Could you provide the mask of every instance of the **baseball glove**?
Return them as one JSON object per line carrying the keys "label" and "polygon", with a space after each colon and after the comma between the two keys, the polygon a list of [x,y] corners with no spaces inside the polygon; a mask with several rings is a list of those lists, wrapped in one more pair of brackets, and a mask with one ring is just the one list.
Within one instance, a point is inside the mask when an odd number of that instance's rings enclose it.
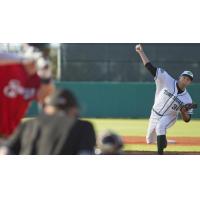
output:
{"label": "baseball glove", "polygon": [[185,110],[187,111],[191,109],[197,109],[197,104],[195,103],[191,103],[183,105],[181,109],[183,108],[187,109]]}

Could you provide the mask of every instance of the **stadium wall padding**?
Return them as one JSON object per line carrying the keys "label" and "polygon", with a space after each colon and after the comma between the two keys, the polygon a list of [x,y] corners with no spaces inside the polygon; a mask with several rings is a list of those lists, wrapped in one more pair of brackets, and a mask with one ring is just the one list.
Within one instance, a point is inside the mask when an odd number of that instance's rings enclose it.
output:
{"label": "stadium wall padding", "polygon": [[[81,117],[106,118],[148,118],[150,114],[152,106],[154,101],[155,85],[154,83],[134,83],[100,82],[57,82],[56,84],[57,88],[64,88],[72,90],[80,102],[81,112]],[[194,101],[200,106],[200,84],[198,83],[190,86],[188,89]],[[34,116],[38,113],[37,104],[33,103],[28,113],[29,116]],[[195,118],[200,118],[200,109],[198,108],[195,112],[193,116]]]}

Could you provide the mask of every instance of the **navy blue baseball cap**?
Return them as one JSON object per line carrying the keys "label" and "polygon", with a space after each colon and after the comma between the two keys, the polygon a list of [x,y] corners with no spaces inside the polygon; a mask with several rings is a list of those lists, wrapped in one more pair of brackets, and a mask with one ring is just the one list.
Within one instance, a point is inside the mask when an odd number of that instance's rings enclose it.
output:
{"label": "navy blue baseball cap", "polygon": [[67,110],[69,108],[75,107],[79,107],[78,102],[76,98],[73,93],[69,90],[63,89],[65,90],[59,90],[57,89],[54,93],[45,99],[45,105],[50,105],[55,107],[61,110]]}

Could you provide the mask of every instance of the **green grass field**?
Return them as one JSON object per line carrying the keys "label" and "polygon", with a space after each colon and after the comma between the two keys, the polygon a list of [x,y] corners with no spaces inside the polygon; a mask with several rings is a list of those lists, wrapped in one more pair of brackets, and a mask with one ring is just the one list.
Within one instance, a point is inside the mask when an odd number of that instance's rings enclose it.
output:
{"label": "green grass field", "polygon": [[[99,134],[105,130],[109,129],[114,131],[122,136],[143,136],[145,137],[148,124],[148,120],[146,119],[86,119],[90,121],[94,124],[97,133]],[[170,137],[200,137],[200,120],[193,120],[189,123],[184,123],[183,121],[179,120],[178,120],[176,124],[168,130],[167,136]],[[128,144],[130,145],[125,145],[125,150],[132,151],[155,151],[156,149],[156,145],[145,145]],[[200,146],[184,146],[172,145],[168,145],[167,150],[168,151],[200,151]]]}
{"label": "green grass field", "polygon": [[[98,135],[100,135],[103,131],[107,130],[111,130],[117,133],[122,136],[143,136],[145,141],[146,130],[148,125],[148,119],[105,119],[87,118],[86,120],[92,122]],[[200,139],[200,120],[193,120],[189,123],[186,123],[181,120],[178,120],[174,126],[169,129],[168,128],[167,137],[199,137]],[[156,145],[136,144],[126,144],[124,148],[125,151],[156,151]],[[168,144],[167,151],[188,152],[200,152],[200,146],[183,146],[173,145],[169,145]]]}

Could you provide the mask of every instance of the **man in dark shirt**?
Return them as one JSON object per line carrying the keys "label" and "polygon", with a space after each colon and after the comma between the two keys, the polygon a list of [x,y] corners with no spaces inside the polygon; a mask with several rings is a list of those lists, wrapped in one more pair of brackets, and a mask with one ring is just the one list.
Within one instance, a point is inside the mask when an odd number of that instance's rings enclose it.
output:
{"label": "man in dark shirt", "polygon": [[29,120],[23,123],[18,127],[16,131],[10,139],[4,143],[3,147],[1,147],[1,154],[10,154],[33,155],[66,155],[89,154],[94,154],[94,150],[96,143],[96,138],[94,129],[91,123],[78,119],[79,112],[78,111],[78,104],[76,99],[70,91],[66,90],[57,90],[56,92],[45,100],[44,113],[39,116],[35,119]]}

